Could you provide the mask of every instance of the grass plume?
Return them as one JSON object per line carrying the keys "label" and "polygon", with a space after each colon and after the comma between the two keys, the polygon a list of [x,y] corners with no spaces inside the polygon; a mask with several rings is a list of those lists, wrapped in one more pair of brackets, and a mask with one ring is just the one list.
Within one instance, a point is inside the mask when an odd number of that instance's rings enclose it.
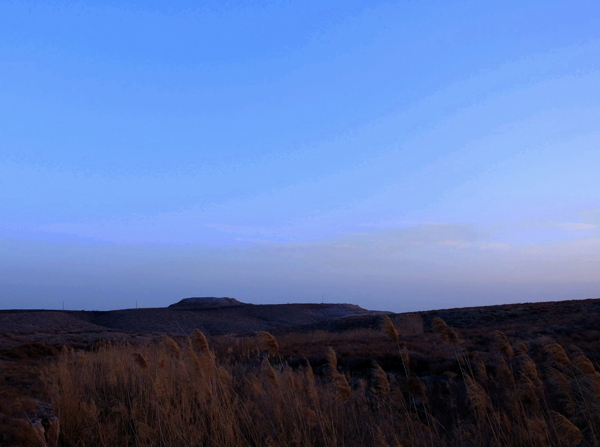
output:
{"label": "grass plume", "polygon": [[391,319],[386,315],[384,314],[381,316],[382,320],[381,327],[385,334],[392,340],[398,342],[399,340],[399,335]]}
{"label": "grass plume", "polygon": [[257,335],[259,342],[263,350],[271,354],[276,354],[279,350],[279,346],[274,336],[268,332],[262,331],[258,331]]}
{"label": "grass plume", "polygon": [[[490,331],[482,340],[496,340],[483,351],[476,350],[441,320],[432,322],[435,332],[402,337],[415,359],[405,366],[389,329],[384,335],[377,325],[369,332],[351,332],[347,335],[306,333],[286,336],[258,335],[264,348],[277,343],[277,356],[257,355],[256,337],[212,336],[210,348],[200,331],[187,337],[166,337],[142,346],[111,344],[82,355],[65,349],[48,369],[47,378],[61,422],[61,447],[167,447],[279,446],[284,447],[365,447],[409,445],[415,447],[449,447],[466,446],[515,447],[597,446],[600,426],[600,405],[595,386],[597,374],[594,363],[579,350],[569,347],[570,362],[565,362],[566,351],[554,341],[526,340],[532,349],[527,353],[516,343],[516,356],[497,344],[511,345],[510,335],[499,336]],[[453,347],[454,356],[439,341],[440,337]],[[352,357],[350,353],[362,348],[362,357]],[[332,345],[324,350],[323,341]]]}

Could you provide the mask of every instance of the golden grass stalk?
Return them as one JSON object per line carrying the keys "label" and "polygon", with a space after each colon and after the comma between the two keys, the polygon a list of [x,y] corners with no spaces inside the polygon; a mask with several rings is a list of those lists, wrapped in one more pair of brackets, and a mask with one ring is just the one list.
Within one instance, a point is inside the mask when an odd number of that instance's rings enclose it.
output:
{"label": "golden grass stalk", "polygon": [[[526,427],[524,432],[520,433],[520,437],[528,441],[525,445],[544,446],[544,447],[548,445],[548,425],[545,420],[539,417],[532,417],[530,418],[526,418]],[[562,443],[559,447],[563,447]]]}
{"label": "golden grass stalk", "polygon": [[508,339],[505,334],[500,331],[496,330],[494,333],[494,337],[496,342],[496,346],[499,351],[508,356],[514,356],[515,354],[513,349]]}
{"label": "golden grass stalk", "polygon": [[332,371],[336,372],[338,364],[337,360],[337,356],[333,348],[332,347],[328,347],[326,356],[328,361],[329,367]]}
{"label": "golden grass stalk", "polygon": [[273,335],[268,332],[263,331],[259,331],[257,334],[258,340],[263,350],[268,352],[272,354],[276,354],[279,350],[279,346],[276,340]]}
{"label": "golden grass stalk", "polygon": [[216,375],[216,365],[214,357],[209,353],[199,357],[200,363],[200,368],[202,376],[208,381],[213,379]]}
{"label": "golden grass stalk", "polygon": [[495,417],[503,431],[506,433],[508,433],[512,432],[513,428],[510,419],[506,413],[505,412],[495,413]]}
{"label": "golden grass stalk", "polygon": [[205,381],[210,381],[215,377],[216,373],[216,368],[214,356],[210,351],[206,351],[205,353],[198,356],[192,347],[188,346],[186,349],[186,355],[195,371],[202,376]]}
{"label": "golden grass stalk", "polygon": [[380,317],[382,318],[381,327],[384,333],[392,340],[398,342],[399,338],[399,335],[392,321],[389,317],[389,316],[384,314]]}
{"label": "golden grass stalk", "polygon": [[553,389],[558,391],[563,394],[570,395],[572,394],[572,388],[570,383],[564,375],[559,371],[551,366],[547,366],[545,370],[548,378],[549,383],[551,384]]}
{"label": "golden grass stalk", "polygon": [[272,387],[277,388],[279,387],[279,381],[277,375],[272,366],[266,357],[262,360],[262,365],[263,371],[266,377],[268,382]]}
{"label": "golden grass stalk", "polygon": [[315,411],[307,407],[302,408],[302,412],[305,418],[308,422],[309,426],[314,426],[318,425],[318,417]]}
{"label": "golden grass stalk", "polygon": [[332,376],[336,394],[339,400],[344,401],[348,401],[351,396],[351,389],[346,378],[344,374],[338,373],[332,374]]}
{"label": "golden grass stalk", "polygon": [[264,396],[266,393],[262,384],[258,377],[254,376],[252,379],[252,385],[253,393],[257,396]]}
{"label": "golden grass stalk", "polygon": [[313,370],[309,360],[306,358],[304,358],[304,362],[306,363],[306,367],[304,369],[306,379],[311,383],[315,383],[314,371]]}
{"label": "golden grass stalk", "polygon": [[372,363],[372,368],[371,372],[373,380],[373,388],[375,389],[376,393],[385,396],[389,395],[391,391],[390,384],[386,373],[377,362],[373,360]]}
{"label": "golden grass stalk", "polygon": [[309,361],[305,359],[307,366],[302,370],[304,371],[305,387],[309,398],[311,402],[318,402],[318,393],[314,373]]}
{"label": "golden grass stalk", "polygon": [[575,446],[583,441],[583,436],[579,428],[573,424],[570,420],[563,415],[555,411],[551,411],[552,421],[557,433],[559,439],[562,445],[567,446]]}
{"label": "golden grass stalk", "polygon": [[255,376],[250,377],[252,378],[244,377],[242,382],[245,393],[255,399],[264,396],[266,393],[259,378]]}
{"label": "golden grass stalk", "polygon": [[143,354],[136,352],[132,354],[134,358],[134,362],[141,368],[144,369],[148,368],[148,364],[147,360],[144,356]]}
{"label": "golden grass stalk", "polygon": [[547,378],[547,382],[550,386],[550,388],[554,394],[558,394],[559,401],[562,403],[564,412],[570,415],[574,414],[576,410],[576,403],[573,398],[573,391],[572,386],[568,379],[560,371],[550,366],[546,366],[545,371]]}
{"label": "golden grass stalk", "polygon": [[593,375],[597,372],[593,364],[580,348],[573,345],[569,347],[573,364],[585,375]]}
{"label": "golden grass stalk", "polygon": [[327,355],[329,373],[333,383],[336,395],[340,400],[345,401],[349,399],[351,395],[351,390],[345,375],[338,371],[338,365],[336,353],[332,347],[328,347],[326,357]]}
{"label": "golden grass stalk", "polygon": [[454,345],[460,343],[460,338],[458,334],[455,329],[448,326],[445,321],[440,318],[435,317],[432,321],[432,325],[433,331],[440,335],[443,341]]}
{"label": "golden grass stalk", "polygon": [[536,392],[538,390],[534,384],[530,379],[526,377],[522,377],[518,385],[518,389],[517,389],[520,402],[523,408],[531,412],[539,411],[540,407],[540,404],[538,396]]}
{"label": "golden grass stalk", "polygon": [[544,388],[535,363],[526,353],[522,352],[515,357],[519,368],[519,373],[524,377],[528,379],[540,390]]}
{"label": "golden grass stalk", "polygon": [[190,361],[190,362],[197,373],[202,374],[201,362],[195,351],[189,346],[186,349],[186,354]]}
{"label": "golden grass stalk", "polygon": [[217,368],[217,376],[221,387],[230,388],[233,384],[233,378],[225,368],[221,366],[220,366],[218,367]]}
{"label": "golden grass stalk", "polygon": [[514,383],[514,377],[513,373],[502,356],[497,354],[494,359],[494,364],[496,368],[496,374],[495,372],[496,382],[500,385],[506,385]]}
{"label": "golden grass stalk", "polygon": [[199,329],[195,329],[192,334],[191,339],[191,343],[194,349],[198,352],[203,354],[209,352],[209,347],[208,342],[205,335]]}
{"label": "golden grass stalk", "polygon": [[585,356],[578,356],[573,359],[573,364],[584,374],[589,375],[593,375],[597,372],[592,362]]}
{"label": "golden grass stalk", "polygon": [[542,340],[542,347],[544,351],[552,361],[559,365],[565,366],[571,363],[564,349],[557,343],[553,340],[549,338]]}
{"label": "golden grass stalk", "polygon": [[529,350],[525,344],[521,341],[517,341],[516,344],[517,350],[520,352],[524,353],[528,353],[529,351]]}
{"label": "golden grass stalk", "polygon": [[492,408],[490,399],[483,387],[469,376],[465,374],[464,378],[468,396],[475,413],[481,421],[483,420],[491,409]]}
{"label": "golden grass stalk", "polygon": [[166,348],[169,353],[174,357],[178,359],[180,359],[181,354],[181,350],[179,346],[172,338],[167,335],[163,335],[162,338],[163,344]]}
{"label": "golden grass stalk", "polygon": [[482,383],[487,383],[488,379],[487,369],[485,363],[480,355],[475,355],[471,363],[474,375],[477,380]]}

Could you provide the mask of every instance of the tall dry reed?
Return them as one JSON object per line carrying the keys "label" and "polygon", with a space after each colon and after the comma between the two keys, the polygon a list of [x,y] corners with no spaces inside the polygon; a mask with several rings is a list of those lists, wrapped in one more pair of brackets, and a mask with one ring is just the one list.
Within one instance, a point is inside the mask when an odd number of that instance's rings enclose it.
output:
{"label": "tall dry reed", "polygon": [[[61,422],[61,445],[66,447],[241,446],[315,446],[319,447],[390,446],[453,446],[544,447],[598,445],[600,410],[595,386],[597,373],[592,362],[577,348],[565,350],[554,341],[544,340],[532,344],[533,354],[520,347],[511,356],[511,340],[507,335],[489,334],[493,343],[489,352],[472,352],[463,347],[460,332],[441,321],[434,322],[434,329],[451,348],[455,356],[442,359],[450,370],[434,376],[418,373],[423,361],[402,364],[403,351],[391,350],[389,354],[397,369],[372,360],[367,368],[351,371],[332,348],[321,348],[322,361],[301,359],[292,369],[280,353],[269,356],[262,353],[279,351],[279,344],[271,334],[258,334],[261,346],[257,348],[256,339],[211,338],[220,349],[213,351],[205,336],[198,331],[179,341],[167,337],[145,346],[111,345],[86,354],[63,352],[50,370],[48,378]],[[399,333],[391,321],[385,334],[399,342]]]}

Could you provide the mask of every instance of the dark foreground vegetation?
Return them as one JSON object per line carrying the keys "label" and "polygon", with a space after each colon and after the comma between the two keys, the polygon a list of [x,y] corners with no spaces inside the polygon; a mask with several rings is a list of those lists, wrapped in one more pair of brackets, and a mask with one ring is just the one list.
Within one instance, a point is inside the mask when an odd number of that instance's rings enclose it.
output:
{"label": "dark foreground vegetation", "polygon": [[[525,324],[491,324],[489,319],[497,310],[483,315],[484,325],[458,316],[427,313],[365,316],[362,329],[355,321],[345,330],[292,330],[271,335],[268,331],[244,335],[205,336],[200,330],[187,335],[163,335],[152,340],[106,341],[83,350],[64,345],[49,346],[30,344],[5,354],[19,356],[20,365],[36,365],[39,384],[21,388],[22,395],[13,399],[11,407],[0,398],[0,434],[10,412],[22,426],[0,439],[0,445],[51,445],[52,440],[27,432],[27,420],[17,414],[35,414],[38,397],[45,393],[61,424],[57,444],[67,447],[160,446],[494,446],[600,446],[600,375],[597,371],[599,347],[596,313],[556,316],[556,320],[533,319]],[[31,360],[32,355],[47,356],[38,361]],[[445,316],[453,328],[438,316]]]}

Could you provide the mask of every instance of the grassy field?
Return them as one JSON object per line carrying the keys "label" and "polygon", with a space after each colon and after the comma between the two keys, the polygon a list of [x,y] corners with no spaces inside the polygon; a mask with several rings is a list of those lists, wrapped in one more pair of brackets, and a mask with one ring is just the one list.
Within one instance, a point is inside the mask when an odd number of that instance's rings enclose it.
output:
{"label": "grassy field", "polygon": [[151,343],[108,343],[88,353],[65,348],[44,370],[44,379],[60,420],[60,444],[65,447],[162,446],[494,446],[600,446],[600,376],[589,357],[593,344],[559,343],[544,334],[518,340],[497,330],[471,332],[451,328],[438,317],[428,322],[426,330],[419,314],[391,318],[379,316],[379,327],[337,332],[317,331],[277,335],[261,332],[254,336],[218,336],[206,338],[199,330],[187,337],[163,337]]}

